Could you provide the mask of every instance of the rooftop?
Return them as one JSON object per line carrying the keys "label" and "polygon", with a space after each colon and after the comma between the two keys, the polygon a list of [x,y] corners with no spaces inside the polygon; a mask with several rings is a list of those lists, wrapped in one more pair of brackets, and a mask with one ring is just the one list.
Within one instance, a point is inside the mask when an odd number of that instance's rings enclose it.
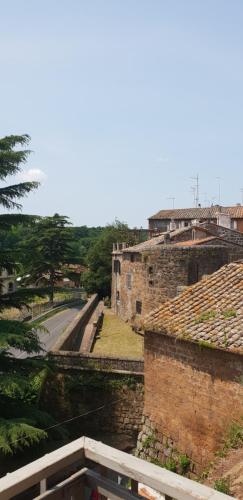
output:
{"label": "rooftop", "polygon": [[[202,245],[209,242],[211,240],[215,240],[215,244],[220,244],[223,240],[226,245],[228,243],[225,239],[215,235],[211,233],[210,228],[205,228],[203,223],[183,228],[173,230],[165,232],[148,240],[133,246],[123,248],[122,252],[127,253],[133,252],[135,253],[139,253],[144,251],[151,250],[157,246],[170,243],[176,246],[187,246]],[[189,233],[188,240],[180,242],[176,242],[175,238],[179,235],[185,233]],[[196,230],[200,230],[201,235],[196,239],[192,239],[192,229]],[[231,232],[233,230],[229,229],[227,231]],[[166,240],[167,235],[170,239]],[[204,233],[204,237],[202,237],[202,233]],[[211,226],[215,228],[215,225]]]}
{"label": "rooftop", "polygon": [[196,284],[187,288],[181,295],[167,302],[146,316],[144,323],[146,330],[154,331],[185,339],[189,341],[206,342],[212,346],[218,347],[225,350],[243,352],[243,261],[238,261],[224,266],[208,277],[204,278]]}
{"label": "rooftop", "polygon": [[202,208],[203,207],[193,208],[176,209],[166,210],[161,210],[154,215],[148,218],[151,219],[178,219],[182,220],[187,219],[213,219],[217,218],[218,213],[221,212],[229,215],[233,218],[243,218],[243,206],[238,205],[229,207],[223,207],[218,205],[214,205],[214,206]]}

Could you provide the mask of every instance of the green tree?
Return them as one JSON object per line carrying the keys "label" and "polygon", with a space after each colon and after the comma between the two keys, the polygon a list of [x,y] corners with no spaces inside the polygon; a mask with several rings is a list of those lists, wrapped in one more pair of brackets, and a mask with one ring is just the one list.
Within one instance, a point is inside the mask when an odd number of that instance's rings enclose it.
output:
{"label": "green tree", "polygon": [[[27,149],[15,149],[17,145],[24,146],[28,145],[30,138],[27,134],[22,135],[11,135],[0,139],[0,181],[4,181],[9,176],[16,175],[21,169],[23,164],[27,162],[28,157],[31,151]],[[21,209],[22,207],[18,200],[28,194],[29,192],[38,187],[39,183],[35,182],[23,182],[21,183],[0,187],[0,204],[6,209]],[[16,223],[32,220],[32,216],[26,216],[19,214],[0,214],[0,227],[8,227]]]}
{"label": "green tree", "polygon": [[60,278],[60,271],[64,264],[69,262],[72,258],[72,251],[71,244],[73,237],[70,231],[68,217],[56,214],[52,217],[46,217],[38,221],[34,224],[31,236],[25,243],[25,249],[28,256],[29,264],[29,273],[32,281],[33,279],[37,280],[45,276],[48,284],[50,300],[52,303],[54,296],[54,291],[55,285]]}
{"label": "green tree", "polygon": [[108,225],[97,240],[95,244],[89,249],[87,256],[87,264],[89,269],[87,273],[85,273],[84,280],[84,286],[89,293],[97,292],[101,297],[110,296],[111,290],[112,257],[113,242],[125,242],[131,245],[135,243],[135,237],[133,233],[126,224],[116,220],[113,224]]}
{"label": "green tree", "polygon": [[[12,348],[19,349],[27,353],[36,353],[40,352],[40,346],[34,325],[30,325],[16,321],[9,321],[0,319],[0,455],[12,454],[38,443],[47,438],[47,433],[42,429],[54,422],[51,417],[38,409],[38,402],[41,388],[47,373],[46,365],[41,366],[32,360],[19,360],[12,356]],[[0,181],[4,181],[10,175],[14,175],[20,171],[22,164],[26,163],[30,150],[15,150],[16,145],[25,146],[29,141],[29,136],[25,135],[19,136],[13,135],[0,139]],[[3,268],[11,270],[17,267],[16,260],[17,260],[16,245],[7,238],[13,226],[20,223],[29,225],[37,217],[19,214],[8,214],[0,214],[0,274]],[[0,204],[6,209],[21,209],[20,199],[38,186],[36,182],[25,182],[0,188]],[[0,295],[0,310],[13,305],[20,308],[31,294],[31,290],[22,290],[12,294]]]}

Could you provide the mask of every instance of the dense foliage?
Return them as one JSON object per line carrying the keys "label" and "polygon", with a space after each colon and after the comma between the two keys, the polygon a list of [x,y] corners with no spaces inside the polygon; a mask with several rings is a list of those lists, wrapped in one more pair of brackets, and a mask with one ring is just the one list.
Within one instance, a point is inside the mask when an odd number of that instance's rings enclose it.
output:
{"label": "dense foliage", "polygon": [[111,279],[112,265],[111,256],[114,242],[125,242],[130,244],[134,244],[136,240],[135,235],[131,232],[126,224],[118,221],[116,221],[112,224],[107,226],[102,232],[100,236],[88,251],[86,260],[88,266],[88,270],[84,278],[84,286],[89,293],[97,292],[102,297],[110,296],[111,290]]}
{"label": "dense foliage", "polygon": [[[38,353],[40,349],[39,341],[34,326],[20,322],[0,319],[0,456],[14,453],[38,443],[47,438],[47,434],[43,428],[53,423],[53,419],[44,412],[40,411],[38,407],[39,399],[43,383],[47,374],[47,366],[31,360],[23,360],[13,356],[13,348],[29,353]],[[11,271],[18,268],[18,254],[17,247],[11,243],[10,233],[14,234],[13,225],[21,223],[23,227],[32,223],[35,217],[21,215],[1,214],[0,219],[1,242],[0,247],[0,272],[4,269]],[[8,176],[16,174],[20,169],[22,163],[26,161],[30,150],[15,150],[16,145],[26,145],[30,138],[26,135],[22,136],[10,136],[0,140],[0,180],[4,181]],[[0,188],[0,205],[7,209],[20,208],[19,199],[37,187],[37,183],[27,182]],[[22,290],[15,293],[0,295],[0,312],[3,308],[14,306],[20,308],[33,291],[30,290]]]}
{"label": "dense foliage", "polygon": [[49,289],[50,301],[53,302],[55,285],[60,278],[60,271],[65,263],[69,263],[72,255],[72,251],[70,243],[73,239],[72,235],[68,229],[69,222],[67,217],[56,214],[52,217],[45,217],[36,222],[33,227],[29,237],[23,246],[23,250],[28,261],[27,270],[32,282],[45,277]]}

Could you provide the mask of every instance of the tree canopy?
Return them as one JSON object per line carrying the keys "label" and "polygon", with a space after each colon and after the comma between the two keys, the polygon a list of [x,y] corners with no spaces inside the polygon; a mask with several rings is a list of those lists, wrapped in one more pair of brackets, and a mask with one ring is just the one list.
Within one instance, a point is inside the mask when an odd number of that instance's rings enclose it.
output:
{"label": "tree canopy", "polygon": [[84,280],[84,286],[89,293],[97,292],[102,297],[110,296],[111,290],[111,281],[112,263],[111,256],[114,242],[125,242],[131,244],[131,245],[135,243],[135,237],[134,235],[125,223],[116,220],[113,224],[108,225],[94,244],[89,250],[87,254],[87,264],[89,269],[85,275]]}
{"label": "tree canopy", "polygon": [[47,282],[50,290],[50,300],[53,301],[55,284],[57,283],[60,278],[60,271],[63,265],[71,260],[72,252],[71,244],[73,237],[69,230],[68,226],[70,223],[67,217],[56,214],[52,217],[45,217],[36,222],[34,225],[29,238],[25,243],[25,250],[29,263],[28,273],[29,272],[31,280],[41,278],[45,276]]}
{"label": "tree canopy", "polygon": [[[36,363],[32,360],[20,360],[12,356],[12,348],[19,349],[28,353],[37,353],[41,350],[35,326],[23,322],[0,319],[0,430],[0,456],[14,453],[38,443],[47,438],[47,433],[42,429],[54,420],[47,414],[39,410],[38,404],[41,388],[47,373],[47,367],[43,364]],[[4,181],[9,175],[14,175],[20,171],[23,164],[27,161],[30,150],[15,150],[16,145],[25,146],[30,140],[28,135],[17,136],[13,135],[0,139],[0,180]],[[12,270],[18,267],[16,246],[10,242],[9,236],[13,224],[33,223],[33,217],[7,213],[0,215],[0,228],[1,232],[0,245],[0,273],[3,269]],[[39,185],[34,182],[25,182],[0,188],[0,204],[6,209],[21,208],[20,199]],[[21,307],[32,290],[22,290],[10,294],[0,295],[0,311],[9,306]]]}

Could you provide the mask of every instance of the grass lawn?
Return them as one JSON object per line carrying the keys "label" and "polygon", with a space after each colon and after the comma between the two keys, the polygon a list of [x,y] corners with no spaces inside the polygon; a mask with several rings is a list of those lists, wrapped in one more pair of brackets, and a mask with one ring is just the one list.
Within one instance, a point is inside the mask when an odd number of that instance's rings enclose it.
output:
{"label": "grass lawn", "polygon": [[104,318],[102,327],[100,333],[100,338],[96,340],[93,350],[93,354],[110,355],[116,356],[115,355],[133,358],[141,358],[143,355],[143,337],[135,333],[132,329],[129,324],[124,322],[119,318],[109,309],[104,309]]}

